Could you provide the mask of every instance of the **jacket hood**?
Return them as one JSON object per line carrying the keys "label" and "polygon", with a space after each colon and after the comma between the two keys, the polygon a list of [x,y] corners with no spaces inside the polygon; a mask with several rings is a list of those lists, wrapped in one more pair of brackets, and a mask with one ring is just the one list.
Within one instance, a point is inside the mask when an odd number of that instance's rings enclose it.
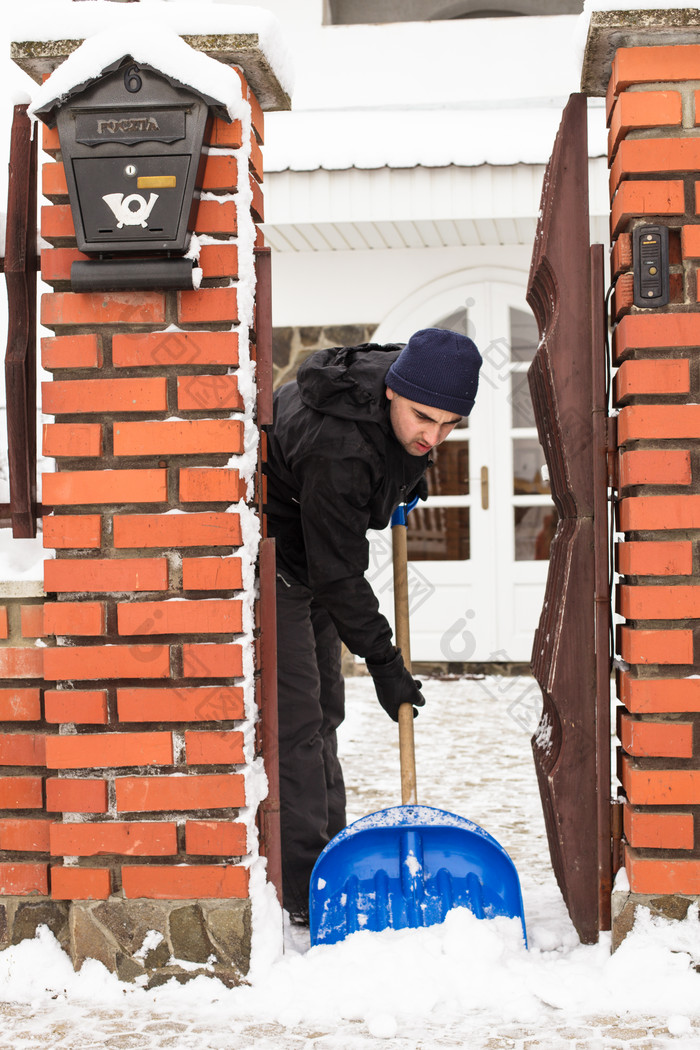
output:
{"label": "jacket hood", "polygon": [[312,354],[298,370],[297,385],[302,402],[308,407],[324,414],[350,420],[387,423],[386,376],[389,367],[401,352],[402,344],[381,344],[368,343],[357,346],[325,349]]}

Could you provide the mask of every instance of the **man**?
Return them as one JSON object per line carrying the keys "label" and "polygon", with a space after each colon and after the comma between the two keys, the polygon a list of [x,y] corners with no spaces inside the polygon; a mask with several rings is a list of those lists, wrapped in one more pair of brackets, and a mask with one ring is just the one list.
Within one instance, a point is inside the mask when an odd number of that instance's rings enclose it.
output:
{"label": "man", "polygon": [[465,336],[436,328],[416,332],[405,346],[371,344],[318,351],[303,363],[296,379],[275,393],[274,421],[267,438],[267,499],[268,533],[276,538],[279,732],[282,856],[284,905],[293,921],[308,925],[308,895],[311,870],[324,845],[345,826],[345,789],[337,752],[336,731],[344,716],[344,687],[341,669],[341,641],[367,664],[380,704],[395,722],[400,704],[424,705],[419,686],[404,666],[400,651],[393,646],[391,629],[365,576],[369,558],[367,529],[385,529],[395,508],[421,486],[431,450],[442,442],[474,404],[481,358],[475,344]]}

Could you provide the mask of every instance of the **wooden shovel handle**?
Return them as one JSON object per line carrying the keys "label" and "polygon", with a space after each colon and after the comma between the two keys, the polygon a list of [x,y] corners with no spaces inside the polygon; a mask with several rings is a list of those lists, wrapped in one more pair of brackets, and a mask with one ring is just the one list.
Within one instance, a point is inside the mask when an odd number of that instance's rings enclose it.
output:
{"label": "wooden shovel handle", "polygon": [[[395,625],[396,642],[401,651],[406,668],[411,672],[407,553],[407,529],[405,524],[394,524],[391,529],[392,537]],[[406,703],[399,707],[399,738],[402,805],[417,803],[413,705]]]}

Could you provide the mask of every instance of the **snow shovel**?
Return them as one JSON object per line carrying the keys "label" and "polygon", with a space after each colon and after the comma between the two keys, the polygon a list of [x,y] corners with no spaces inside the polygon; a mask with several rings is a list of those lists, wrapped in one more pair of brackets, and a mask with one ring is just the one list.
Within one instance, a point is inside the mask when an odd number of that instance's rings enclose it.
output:
{"label": "snow shovel", "polygon": [[[451,908],[466,907],[479,918],[519,917],[526,940],[524,912],[519,879],[514,864],[500,844],[478,825],[456,814],[417,804],[412,705],[406,703],[399,709],[399,734],[402,804],[360,818],[340,832],[323,850],[312,872],[310,887],[310,936],[312,945],[335,943],[358,931],[427,927],[442,922]],[[406,518],[411,506],[401,505],[392,517],[396,638],[407,668],[411,669],[408,612],[408,586],[406,540]]]}

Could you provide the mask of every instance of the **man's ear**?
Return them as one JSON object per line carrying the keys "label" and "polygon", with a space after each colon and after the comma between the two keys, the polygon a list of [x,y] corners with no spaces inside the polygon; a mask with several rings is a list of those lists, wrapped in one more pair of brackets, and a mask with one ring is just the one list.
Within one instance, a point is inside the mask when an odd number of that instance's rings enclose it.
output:
{"label": "man's ear", "polygon": [[394,396],[394,392],[393,389],[387,386],[386,389],[386,396],[388,400],[393,400]]}

